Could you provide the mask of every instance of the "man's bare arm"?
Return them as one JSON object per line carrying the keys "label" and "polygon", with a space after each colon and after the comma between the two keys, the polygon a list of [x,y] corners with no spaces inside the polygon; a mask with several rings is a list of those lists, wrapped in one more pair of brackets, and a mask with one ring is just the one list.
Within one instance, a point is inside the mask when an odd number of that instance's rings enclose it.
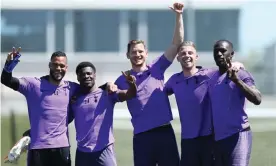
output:
{"label": "man's bare arm", "polygon": [[129,89],[127,90],[119,90],[118,95],[119,99],[121,102],[131,99],[135,97],[137,93],[137,87],[135,83],[136,82],[129,83],[131,82],[128,82],[129,86]]}
{"label": "man's bare arm", "polygon": [[176,14],[176,20],[174,33],[173,40],[171,45],[165,52],[165,56],[169,61],[173,62],[177,54],[178,50],[179,47],[184,40],[184,26],[182,14],[184,5],[180,3],[176,3],[172,6],[174,7],[170,7]]}
{"label": "man's bare arm", "polygon": [[261,95],[260,91],[254,86],[250,86],[245,83],[241,80],[238,80],[235,82],[236,84],[241,90],[244,94],[247,99],[248,100],[254,104],[256,105],[260,105],[261,103],[262,98]]}
{"label": "man's bare arm", "polygon": [[[244,94],[245,97],[251,102],[256,105],[260,105],[262,99],[260,91],[254,86],[254,83],[252,84],[254,81],[250,76],[243,78],[242,79],[238,77],[238,73],[237,75],[239,69],[235,68],[232,67],[227,70],[227,77],[237,85],[241,90]],[[246,82],[251,82],[251,83],[249,86]],[[231,63],[230,66],[232,66]],[[249,73],[247,74],[249,75]]]}
{"label": "man's bare arm", "polygon": [[131,76],[130,71],[125,71],[127,72],[122,72],[122,73],[126,80],[129,86],[128,90],[120,90],[118,91],[118,95],[119,101],[123,102],[124,101],[128,100],[136,96],[137,92],[137,87],[135,81],[136,83],[136,79],[132,74]]}

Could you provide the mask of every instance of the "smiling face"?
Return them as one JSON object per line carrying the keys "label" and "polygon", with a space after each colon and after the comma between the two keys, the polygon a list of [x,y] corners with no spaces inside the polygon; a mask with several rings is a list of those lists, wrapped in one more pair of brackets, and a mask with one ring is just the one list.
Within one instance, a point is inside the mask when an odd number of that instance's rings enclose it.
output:
{"label": "smiling face", "polygon": [[131,64],[135,67],[141,67],[146,64],[146,59],[148,56],[148,54],[145,45],[143,41],[135,40],[129,42],[128,47],[127,58],[130,59]]}
{"label": "smiling face", "polygon": [[183,70],[190,70],[194,68],[195,66],[196,68],[196,61],[198,60],[198,56],[195,48],[194,45],[188,44],[183,43],[185,44],[179,48],[181,49],[179,49],[177,59],[179,63],[180,61],[181,67],[182,65]]}
{"label": "smiling face", "polygon": [[90,89],[94,87],[95,83],[96,74],[92,67],[84,67],[80,69],[77,74],[77,80],[79,81],[80,85],[81,86],[87,89]]}
{"label": "smiling face", "polygon": [[59,82],[62,80],[65,75],[67,71],[68,66],[67,65],[67,57],[63,56],[57,56],[52,58],[50,64],[49,62],[50,76],[54,81]]}

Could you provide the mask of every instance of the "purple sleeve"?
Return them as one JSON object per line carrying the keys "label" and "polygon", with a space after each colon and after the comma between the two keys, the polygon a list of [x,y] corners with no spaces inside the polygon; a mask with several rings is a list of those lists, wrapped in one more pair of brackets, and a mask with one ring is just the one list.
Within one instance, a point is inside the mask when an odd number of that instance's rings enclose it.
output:
{"label": "purple sleeve", "polygon": [[71,97],[78,92],[79,86],[80,85],[74,82],[69,81],[70,88],[69,95],[70,93],[70,97]]}
{"label": "purple sleeve", "polygon": [[208,68],[204,70],[204,71],[209,78],[213,78],[212,77],[217,71],[218,73],[218,69],[213,67],[214,68]]}
{"label": "purple sleeve", "polygon": [[163,55],[159,57],[155,60],[154,60],[150,66],[154,69],[162,73],[164,73],[168,67],[173,63],[169,61],[164,55],[163,53]]}
{"label": "purple sleeve", "polygon": [[120,86],[117,84],[120,84],[120,77],[118,77],[114,83],[118,86]]}
{"label": "purple sleeve", "polygon": [[123,87],[125,82],[125,78],[121,75],[122,76],[119,76],[115,82],[115,86],[116,84],[118,87],[118,89],[126,89]]}
{"label": "purple sleeve", "polygon": [[173,91],[172,84],[173,80],[173,76],[171,76],[165,84],[164,91],[165,93],[169,94],[173,94],[174,92]]}
{"label": "purple sleeve", "polygon": [[246,84],[249,86],[255,86],[255,82],[253,77],[248,71],[241,69],[238,73],[239,78]]}
{"label": "purple sleeve", "polygon": [[19,85],[18,92],[19,92],[25,96],[27,95],[31,88],[30,85],[31,87],[31,83],[33,78],[23,77],[21,78],[19,78]]}

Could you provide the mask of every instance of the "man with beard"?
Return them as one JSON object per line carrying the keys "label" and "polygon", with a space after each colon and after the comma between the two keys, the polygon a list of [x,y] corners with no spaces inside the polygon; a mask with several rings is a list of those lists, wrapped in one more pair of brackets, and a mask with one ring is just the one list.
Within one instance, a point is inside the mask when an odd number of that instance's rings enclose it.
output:
{"label": "man with beard", "polygon": [[135,77],[131,76],[129,72],[122,72],[129,86],[129,90],[117,90],[116,92],[109,94],[105,91],[101,89],[96,87],[95,83],[96,75],[96,68],[92,63],[88,62],[81,62],[76,69],[77,78],[80,84],[80,88],[76,95],[72,103],[71,107],[75,120],[76,133],[77,145],[76,155],[75,166],[117,166],[116,162],[114,148],[113,123],[113,117],[114,107],[117,102],[122,102],[130,99],[136,96],[137,89],[135,82]]}
{"label": "man with beard", "polygon": [[1,77],[1,83],[10,88],[24,95],[27,101],[31,129],[31,142],[29,146],[28,159],[28,166],[47,166],[51,165],[56,166],[71,166],[70,151],[68,135],[68,106],[70,99],[78,85],[72,82],[62,80],[67,70],[67,58],[65,53],[58,51],[53,53],[49,65],[50,72],[49,75],[38,78],[39,77],[27,77],[17,78],[12,76],[12,71],[18,61],[18,59],[21,55],[19,54],[20,48],[16,51],[14,47],[12,52],[8,54],[4,69],[3,69]]}
{"label": "man with beard", "polygon": [[[184,33],[182,13],[184,5],[180,3],[174,3],[173,7],[170,8],[176,13],[176,23],[174,36],[172,44],[165,52],[162,56],[158,57],[156,61],[149,65],[146,64],[146,59],[148,55],[146,47],[144,42],[140,40],[133,40],[128,43],[127,50],[127,57],[130,61],[132,66],[131,73],[136,78],[137,90],[137,96],[131,100],[127,101],[128,108],[132,117],[131,121],[134,128],[133,144],[134,162],[134,166],[154,166],[157,164],[160,166],[179,166],[179,155],[174,131],[170,123],[173,118],[169,101],[167,94],[163,92],[164,84],[164,71],[171,65],[177,54],[177,50],[184,38]],[[115,82],[119,89],[128,89],[128,85],[124,76],[122,74]]]}
{"label": "man with beard", "polygon": [[[177,102],[181,124],[181,166],[213,166],[213,142],[214,144],[213,138],[211,110],[210,100],[208,94],[208,86],[207,82],[213,74],[214,68],[203,68],[200,66],[196,66],[196,64],[198,57],[195,44],[190,41],[185,41],[179,48],[177,59],[181,65],[182,71],[171,76],[166,83],[165,90],[169,95],[174,94]],[[237,62],[232,65],[239,68],[244,66],[240,63]]]}
{"label": "man with beard", "polygon": [[214,59],[218,68],[209,81],[209,93],[211,101],[215,139],[215,160],[216,166],[248,166],[250,158],[252,143],[252,134],[247,115],[245,111],[245,105],[246,99],[258,106],[261,102],[261,94],[255,86],[255,82],[251,74],[245,70],[239,70],[232,68],[231,62],[234,55],[233,44],[227,40],[219,40],[214,44],[213,53]]}

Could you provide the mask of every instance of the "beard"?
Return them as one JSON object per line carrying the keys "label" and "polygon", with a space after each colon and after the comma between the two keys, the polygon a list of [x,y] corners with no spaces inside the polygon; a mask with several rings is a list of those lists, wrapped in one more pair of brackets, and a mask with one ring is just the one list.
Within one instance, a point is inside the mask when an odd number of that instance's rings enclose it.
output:
{"label": "beard", "polygon": [[89,89],[94,87],[95,83],[95,81],[91,81],[89,84],[83,83],[81,85],[86,88],[90,88]]}
{"label": "beard", "polygon": [[94,88],[95,90],[95,81],[92,81],[89,83],[80,82],[80,87],[82,90],[82,91],[86,93],[91,92]]}
{"label": "beard", "polygon": [[65,74],[65,73],[66,72],[62,71],[58,73],[55,72],[57,71],[54,71],[50,70],[50,76],[54,81],[59,82],[64,78]]}

